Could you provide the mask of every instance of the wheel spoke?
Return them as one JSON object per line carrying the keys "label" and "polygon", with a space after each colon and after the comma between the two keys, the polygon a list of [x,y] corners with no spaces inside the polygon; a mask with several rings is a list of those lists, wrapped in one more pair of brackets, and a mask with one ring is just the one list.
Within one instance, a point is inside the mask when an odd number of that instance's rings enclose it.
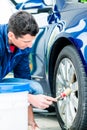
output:
{"label": "wheel spoke", "polygon": [[78,91],[78,82],[77,81],[75,82],[71,84],[70,83],[70,88],[71,88],[73,92]]}
{"label": "wheel spoke", "polygon": [[70,102],[75,110],[76,112],[78,108],[78,99],[73,92],[70,96]]}

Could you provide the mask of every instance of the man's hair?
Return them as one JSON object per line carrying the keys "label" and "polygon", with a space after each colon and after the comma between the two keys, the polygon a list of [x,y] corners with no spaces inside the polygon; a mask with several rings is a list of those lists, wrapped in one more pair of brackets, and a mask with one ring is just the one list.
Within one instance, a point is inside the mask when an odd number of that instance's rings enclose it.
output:
{"label": "man's hair", "polygon": [[35,36],[38,32],[39,30],[38,25],[33,16],[31,16],[33,15],[25,11],[19,11],[15,13],[10,17],[10,18],[8,22],[8,31],[12,31],[14,34],[16,38],[21,37],[24,35],[29,34],[32,36]]}

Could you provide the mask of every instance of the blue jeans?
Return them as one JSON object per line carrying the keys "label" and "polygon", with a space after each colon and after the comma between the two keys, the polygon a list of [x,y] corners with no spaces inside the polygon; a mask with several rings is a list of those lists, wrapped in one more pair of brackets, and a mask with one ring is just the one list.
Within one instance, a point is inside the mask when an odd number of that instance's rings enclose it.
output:
{"label": "blue jeans", "polygon": [[37,82],[33,80],[24,79],[18,78],[7,78],[5,79],[4,79],[0,82],[3,83],[13,83],[20,82],[25,83],[23,82],[28,83],[29,83],[29,89],[28,90],[30,94],[35,94],[33,95],[39,94],[43,94],[43,90],[41,85]]}

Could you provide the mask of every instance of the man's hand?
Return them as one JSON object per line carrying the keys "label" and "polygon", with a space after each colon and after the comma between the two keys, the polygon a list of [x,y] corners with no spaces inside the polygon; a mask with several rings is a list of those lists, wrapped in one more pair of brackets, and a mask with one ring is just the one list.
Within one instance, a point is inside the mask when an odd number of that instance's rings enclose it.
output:
{"label": "man's hand", "polygon": [[29,97],[28,99],[29,103],[33,105],[33,106],[41,109],[45,109],[49,107],[53,102],[57,102],[57,99],[49,96],[41,95],[43,94],[35,95],[29,94],[28,98]]}

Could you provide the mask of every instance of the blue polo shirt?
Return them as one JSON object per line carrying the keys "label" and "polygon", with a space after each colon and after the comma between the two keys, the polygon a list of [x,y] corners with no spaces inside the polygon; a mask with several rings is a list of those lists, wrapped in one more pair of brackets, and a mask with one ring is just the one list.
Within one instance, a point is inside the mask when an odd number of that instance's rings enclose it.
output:
{"label": "blue polo shirt", "polygon": [[13,71],[14,75],[14,77],[18,78],[22,78],[29,79],[31,78],[29,66],[29,55],[31,51],[31,48],[27,48],[23,50],[22,50],[18,48],[16,48],[15,52],[13,52],[10,50],[10,46],[8,42],[8,25],[6,24],[2,25],[0,25],[0,80],[2,80],[9,72]]}

